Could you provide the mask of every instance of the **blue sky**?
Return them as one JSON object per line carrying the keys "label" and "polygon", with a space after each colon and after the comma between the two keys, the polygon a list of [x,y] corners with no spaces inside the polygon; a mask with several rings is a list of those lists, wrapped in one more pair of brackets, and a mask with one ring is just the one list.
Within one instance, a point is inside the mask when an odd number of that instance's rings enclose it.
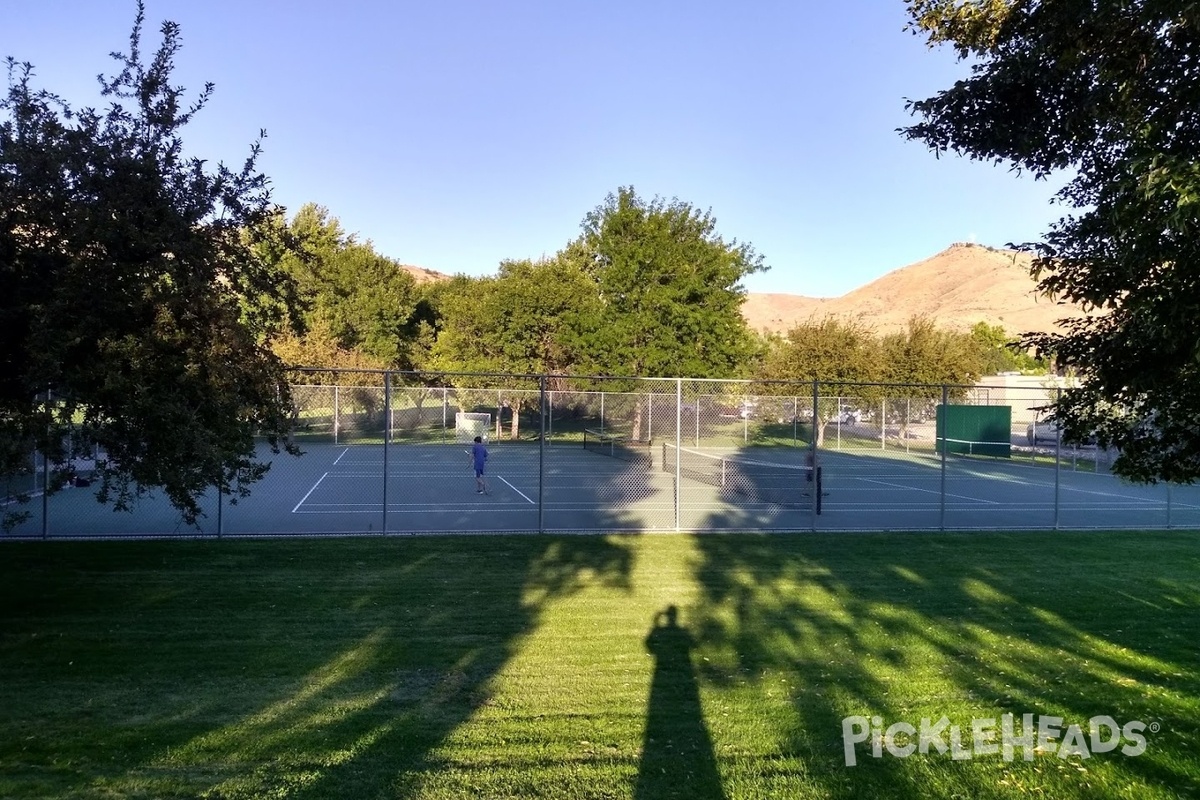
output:
{"label": "blue sky", "polygon": [[[147,0],[144,51],[153,51],[163,19],[179,22],[184,37],[175,82],[197,91],[208,80],[217,85],[209,105],[184,132],[191,153],[237,165],[261,127],[268,132],[260,167],[272,179],[275,200],[291,210],[315,201],[386,256],[446,273],[492,274],[501,260],[553,254],[579,233],[580,220],[619,186],[633,185],[642,197],[677,198],[714,213],[722,237],[751,243],[772,269],[745,280],[747,290],[836,297],[962,240],[997,246],[1037,238],[1062,211],[1049,203],[1055,186],[997,167],[934,154],[894,132],[910,122],[903,100],[926,98],[968,72],[966,66],[907,32],[904,0],[803,3],[792,0],[610,0],[600,3],[548,0],[318,3],[305,0]],[[109,52],[126,49],[135,10],[134,0],[5,0],[0,55],[34,63],[40,85],[78,106],[97,103],[95,74],[113,70]]]}

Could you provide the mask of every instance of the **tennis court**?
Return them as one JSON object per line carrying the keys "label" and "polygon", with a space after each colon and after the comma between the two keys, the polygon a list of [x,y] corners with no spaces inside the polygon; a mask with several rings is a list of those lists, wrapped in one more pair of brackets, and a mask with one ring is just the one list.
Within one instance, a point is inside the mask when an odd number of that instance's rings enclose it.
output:
{"label": "tennis court", "polygon": [[1161,484],[1152,486],[1130,484],[1107,472],[1080,471],[1016,459],[952,456],[945,460],[898,454],[823,453],[822,457],[825,491],[820,527],[827,529],[1001,529],[1200,527],[1200,487]]}
{"label": "tennis court", "polygon": [[490,494],[476,494],[474,476],[464,444],[376,445],[309,445],[302,456],[261,454],[273,462],[267,477],[244,499],[210,492],[202,501],[205,514],[197,527],[186,526],[162,496],[140,498],[131,512],[116,512],[96,502],[92,488],[71,488],[30,503],[31,517],[9,535],[18,537],[141,536],[355,535],[555,531],[804,530],[911,530],[1200,527],[1200,487],[1129,485],[1106,473],[1076,471],[1011,459],[952,456],[945,459],[894,452],[819,451],[820,492],[806,463],[809,448],[784,446],[693,450],[670,443],[629,442],[593,434],[582,442],[492,444],[487,476]]}
{"label": "tennis court", "polygon": [[[525,444],[491,445],[487,471],[488,495],[475,494],[474,474],[463,445],[441,444],[384,447],[380,445],[306,446],[303,456],[262,455],[273,463],[270,471],[247,498],[219,502],[215,490],[202,500],[205,515],[197,530],[184,525],[163,497],[151,495],[139,501],[131,512],[115,512],[98,504],[89,489],[66,489],[47,498],[44,508],[49,536],[130,535],[207,535],[354,534],[568,530],[675,530],[676,506],[673,477],[656,470],[648,463],[634,463],[589,452],[578,443],[542,448]],[[721,509],[716,487],[699,486],[689,502],[699,504],[688,511],[697,519]],[[43,515],[41,497],[28,506],[33,516],[14,531],[17,536],[41,536]]]}

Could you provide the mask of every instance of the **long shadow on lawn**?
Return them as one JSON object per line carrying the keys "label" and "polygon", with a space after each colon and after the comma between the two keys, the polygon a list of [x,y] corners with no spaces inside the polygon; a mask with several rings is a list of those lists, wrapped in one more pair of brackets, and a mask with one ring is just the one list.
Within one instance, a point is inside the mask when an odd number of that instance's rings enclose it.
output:
{"label": "long shadow on lawn", "polygon": [[[314,758],[287,777],[299,780],[287,790],[288,798],[410,796],[450,774],[470,786],[476,781],[460,773],[485,767],[466,764],[446,752],[452,732],[491,701],[491,683],[536,625],[542,605],[579,589],[586,580],[627,587],[632,555],[623,542],[596,538],[553,540],[544,536],[481,540],[477,553],[461,539],[444,541],[429,574],[442,582],[405,593],[403,600],[389,604],[395,614],[404,604],[416,606],[380,623],[378,645],[338,694],[352,697],[349,715],[341,713],[338,696],[325,698],[312,712],[313,729],[303,731],[280,753],[312,749]],[[364,594],[363,604],[380,603],[390,592],[381,586],[377,599]],[[447,569],[446,559],[465,559],[461,569]],[[258,796],[268,786],[252,787]],[[419,575],[407,577],[410,587]]]}
{"label": "long shadow on lawn", "polygon": [[720,800],[724,798],[711,739],[704,720],[696,675],[690,656],[696,643],[690,632],[678,623],[678,607],[671,605],[657,615],[645,645],[654,659],[654,672],[652,677],[642,755],[635,796],[639,800],[655,800],[659,798],[686,798],[690,800]]}
{"label": "long shadow on lawn", "polygon": [[[795,759],[796,780],[817,778],[820,795],[845,798],[875,796],[923,798],[956,793],[987,797],[1024,790],[1065,797],[1122,789],[1132,796],[1163,788],[1176,795],[1197,791],[1200,667],[1192,639],[1200,628],[1200,592],[1195,588],[1199,549],[1190,536],[1166,534],[1149,537],[1127,534],[905,535],[900,549],[895,535],[705,536],[696,539],[703,558],[697,573],[703,587],[697,635],[707,668],[701,679],[718,691],[750,685],[783,689],[791,698],[793,712],[775,722],[779,751],[759,754],[769,766]],[[911,724],[948,715],[970,741],[971,716],[998,718],[1005,713],[1057,716],[1084,727],[1097,714],[1161,725],[1161,736],[1149,733],[1145,755],[1097,754],[1087,761],[1040,752],[1032,763],[989,755],[962,762],[937,754],[873,758],[869,742],[857,745],[857,767],[843,763],[842,719],[852,714]]]}
{"label": "long shadow on lawn", "polygon": [[[107,543],[19,551],[0,599],[7,601],[0,622],[2,692],[13,733],[0,755],[11,767],[0,778],[7,796],[205,796],[213,798],[409,796],[450,765],[444,752],[453,732],[491,699],[493,679],[534,629],[545,605],[590,583],[627,588],[632,563],[631,538],[513,536],[354,540]],[[52,730],[47,739],[15,734],[21,718],[40,721],[30,731]],[[62,708],[46,709],[46,686],[52,686]],[[61,724],[43,722],[48,714],[61,714]],[[112,629],[96,630],[97,618]]]}

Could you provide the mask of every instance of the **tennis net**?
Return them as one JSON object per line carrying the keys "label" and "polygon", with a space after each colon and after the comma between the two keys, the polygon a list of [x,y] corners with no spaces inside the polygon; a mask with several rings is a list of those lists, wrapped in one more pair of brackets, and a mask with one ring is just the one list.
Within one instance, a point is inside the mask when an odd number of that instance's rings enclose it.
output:
{"label": "tennis net", "polygon": [[619,459],[648,468],[652,466],[653,452],[650,441],[639,441],[623,435],[606,433],[590,429],[584,429],[583,444],[586,450],[610,457]]}
{"label": "tennis net", "polygon": [[789,464],[782,464],[714,454],[677,447],[670,443],[664,443],[662,449],[662,470],[674,474],[677,462],[679,474],[684,477],[718,487],[723,490],[766,502],[794,508],[812,507],[820,513],[821,475],[819,468]]}

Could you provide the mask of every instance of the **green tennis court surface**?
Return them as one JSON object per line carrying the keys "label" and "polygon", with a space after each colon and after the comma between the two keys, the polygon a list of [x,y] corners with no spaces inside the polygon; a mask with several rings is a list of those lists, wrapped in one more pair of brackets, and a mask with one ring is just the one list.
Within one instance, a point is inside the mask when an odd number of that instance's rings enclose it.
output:
{"label": "green tennis court surface", "polygon": [[365,535],[455,532],[749,530],[781,531],[1200,527],[1200,487],[1126,484],[1110,474],[1069,470],[1015,459],[950,457],[945,460],[894,453],[820,452],[820,509],[804,447],[761,447],[700,452],[594,436],[582,443],[492,444],[488,467],[489,495],[477,495],[470,460],[463,445],[308,445],[302,457],[275,455],[269,475],[236,503],[212,490],[202,503],[205,513],[198,529],[185,526],[163,498],[149,495],[128,514],[98,505],[90,488],[69,489],[29,504],[30,517],[10,537],[161,535]]}

